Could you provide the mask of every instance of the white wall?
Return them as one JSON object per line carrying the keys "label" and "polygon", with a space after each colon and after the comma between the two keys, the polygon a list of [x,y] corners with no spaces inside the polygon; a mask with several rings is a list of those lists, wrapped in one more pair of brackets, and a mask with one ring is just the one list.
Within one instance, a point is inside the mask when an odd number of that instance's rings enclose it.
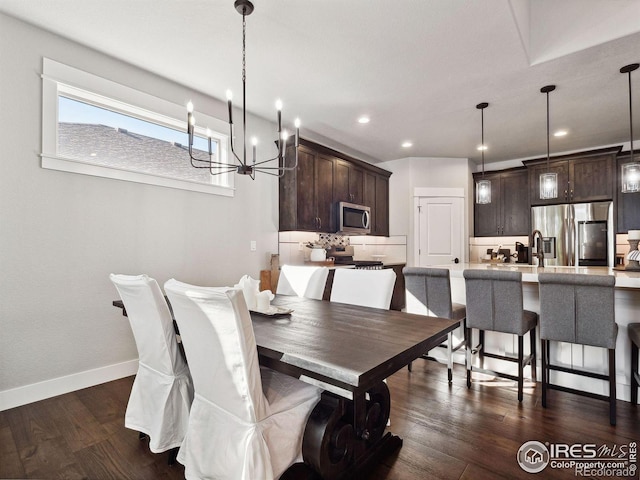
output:
{"label": "white wall", "polygon": [[[161,285],[170,277],[203,285],[230,285],[246,273],[258,278],[260,269],[266,268],[268,253],[277,251],[278,208],[277,178],[264,175],[254,180],[237,176],[235,198],[230,198],[50,170],[40,168],[41,137],[42,57],[44,56],[182,105],[191,98],[198,109],[217,118],[226,119],[226,105],[218,101],[34,27],[0,14],[0,133],[0,307],[0,410],[68,389],[77,388],[126,374],[136,365],[137,353],[127,319],[111,303],[118,295],[108,278],[110,272],[135,274],[146,273],[156,278]],[[249,117],[251,130],[268,139],[273,128],[265,121]],[[249,252],[250,240],[257,240],[257,252]]]}
{"label": "white wall", "polygon": [[[472,162],[465,158],[425,158],[410,157],[377,164],[377,165],[394,173],[390,176],[390,235],[407,235],[407,265],[414,266],[414,223],[413,200],[414,189],[428,187],[451,188],[464,188],[466,198],[464,220],[465,238],[469,238],[473,216],[473,205],[470,199],[472,192]],[[467,251],[466,244],[463,251]]]}

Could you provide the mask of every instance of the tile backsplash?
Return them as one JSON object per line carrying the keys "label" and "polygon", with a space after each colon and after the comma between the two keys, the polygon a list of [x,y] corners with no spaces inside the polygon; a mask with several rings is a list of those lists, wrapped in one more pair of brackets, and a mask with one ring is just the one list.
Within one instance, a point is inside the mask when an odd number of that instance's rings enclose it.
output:
{"label": "tile backsplash", "polygon": [[350,245],[354,247],[354,260],[380,260],[386,263],[406,263],[407,253],[407,245],[406,236],[381,237],[373,236],[350,236],[335,234],[304,232],[292,231],[294,232],[279,232],[279,246],[280,264],[302,264],[309,259],[311,249],[305,247],[307,242],[319,243],[326,247],[331,246]]}

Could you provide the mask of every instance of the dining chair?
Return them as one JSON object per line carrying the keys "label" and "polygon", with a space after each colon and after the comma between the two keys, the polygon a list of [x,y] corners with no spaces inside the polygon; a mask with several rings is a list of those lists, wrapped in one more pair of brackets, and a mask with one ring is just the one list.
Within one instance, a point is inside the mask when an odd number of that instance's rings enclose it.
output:
{"label": "dining chair", "polygon": [[181,444],[187,430],[189,414],[193,398],[193,386],[188,366],[179,349],[171,313],[164,296],[155,279],[142,275],[135,276],[118,274],[111,274],[110,279],[116,288],[124,305],[131,327],[139,355],[139,366],[132,388],[125,415],[125,427],[140,432],[140,437],[149,436],[149,449],[155,453],[171,450],[169,463],[173,463],[177,449]]}
{"label": "dining chair", "polygon": [[335,272],[329,301],[382,309],[389,309],[396,279],[396,275],[393,269],[370,270],[368,269],[347,269],[342,268],[334,270]]}
{"label": "dining chair", "polygon": [[178,454],[178,461],[185,466],[185,477],[191,479],[211,478],[235,480],[273,479],[280,477],[289,466],[302,460],[301,448],[305,426],[311,412],[320,399],[322,390],[297,379],[260,366],[251,318],[241,290],[225,288],[207,288],[190,285],[171,279],[165,283],[165,290],[171,302],[193,378],[195,395],[186,436]]}
{"label": "dining chair", "polygon": [[[403,267],[403,273],[405,280],[406,302],[406,312],[423,315],[459,320],[461,324],[463,339],[454,345],[453,340],[453,332],[449,332],[446,344],[439,345],[447,348],[448,382],[452,383],[453,353],[466,345],[464,338],[465,330],[464,320],[466,316],[466,309],[465,305],[452,302],[449,269],[443,268]],[[438,360],[427,352],[421,357],[430,360]],[[412,371],[412,362],[407,367]]]}
{"label": "dining chair", "polygon": [[[517,380],[518,401],[523,402],[523,370],[526,365],[530,365],[532,382],[536,382],[536,329],[539,314],[523,309],[522,273],[502,270],[481,270],[467,269],[462,272],[465,279],[466,298],[467,380],[467,387],[471,388],[472,372],[477,371],[511,379]],[[516,335],[518,341],[517,356],[488,352],[485,347],[485,338],[484,334],[486,330]],[[517,376],[483,369],[483,363],[480,367],[473,366],[473,357],[479,353],[482,364],[485,357],[517,363]],[[529,332],[530,346],[530,355],[524,357],[524,336]],[[474,348],[471,334],[474,328],[479,330],[479,342]]]}
{"label": "dining chair", "polygon": [[328,267],[283,265],[281,268],[276,291],[277,294],[286,295],[294,295],[319,300],[323,298],[324,291],[329,271]]}
{"label": "dining chair", "polygon": [[[595,275],[540,273],[538,277],[539,283],[540,311],[540,333],[542,352],[542,406],[547,407],[547,390],[553,389],[575,394],[608,400],[609,405],[610,425],[616,425],[616,379],[615,352],[618,329],[615,319],[615,277],[611,275]],[[551,362],[550,346],[552,341],[599,347],[608,350],[608,374],[600,374],[570,365]],[[553,384],[550,379],[550,370],[608,381],[609,395],[605,396]]]}

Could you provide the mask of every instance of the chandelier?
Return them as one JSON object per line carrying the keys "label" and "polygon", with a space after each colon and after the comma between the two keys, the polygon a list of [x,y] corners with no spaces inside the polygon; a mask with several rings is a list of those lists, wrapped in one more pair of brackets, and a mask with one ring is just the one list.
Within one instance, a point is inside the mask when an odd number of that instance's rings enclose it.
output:
{"label": "chandelier", "polygon": [[[287,171],[296,169],[298,164],[299,131],[300,119],[295,119],[295,138],[294,142],[295,158],[294,165],[287,166],[285,152],[289,135],[287,131],[282,128],[282,104],[281,100],[276,100],[278,138],[276,146],[277,152],[276,156],[265,160],[257,161],[257,139],[252,137],[252,160],[247,159],[246,106],[246,16],[250,15],[255,8],[250,0],[237,0],[233,3],[235,8],[242,16],[242,110],[243,141],[241,157],[236,152],[234,142],[234,128],[232,110],[232,92],[227,90],[228,118],[230,137],[230,148],[235,161],[228,163],[214,160],[211,133],[207,128],[208,152],[209,159],[194,156],[193,142],[194,140],[195,120],[192,101],[187,104],[187,117],[188,149],[192,167],[209,169],[211,175],[217,175],[235,172],[241,175],[247,175],[254,179],[256,172],[282,177]],[[277,165],[270,163],[277,160]]]}
{"label": "chandelier", "polygon": [[629,115],[630,137],[630,162],[626,163],[622,165],[622,193],[633,193],[640,192],[640,163],[634,160],[633,131],[632,101],[631,80],[631,73],[639,68],[640,64],[636,63],[634,64],[626,65],[620,69],[620,73],[628,73],[629,104]]}
{"label": "chandelier", "polygon": [[556,89],[556,85],[548,85],[541,88],[540,92],[546,94],[546,119],[547,129],[546,133],[547,139],[547,151],[546,172],[540,174],[539,181],[539,195],[540,199],[554,199],[558,197],[558,173],[550,171],[550,136],[549,93]]}
{"label": "chandelier", "polygon": [[481,110],[481,143],[478,149],[481,150],[482,160],[482,179],[476,182],[476,204],[491,204],[491,181],[484,178],[485,173],[484,169],[485,159],[484,153],[487,148],[484,142],[484,110],[489,105],[486,101],[476,105],[476,108]]}

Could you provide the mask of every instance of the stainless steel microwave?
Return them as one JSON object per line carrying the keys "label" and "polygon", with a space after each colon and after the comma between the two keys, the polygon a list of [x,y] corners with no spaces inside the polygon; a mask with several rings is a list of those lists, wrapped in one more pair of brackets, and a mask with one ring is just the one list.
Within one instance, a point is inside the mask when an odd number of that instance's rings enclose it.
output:
{"label": "stainless steel microwave", "polygon": [[341,233],[353,235],[365,235],[370,233],[370,207],[344,202],[338,202],[338,233]]}

